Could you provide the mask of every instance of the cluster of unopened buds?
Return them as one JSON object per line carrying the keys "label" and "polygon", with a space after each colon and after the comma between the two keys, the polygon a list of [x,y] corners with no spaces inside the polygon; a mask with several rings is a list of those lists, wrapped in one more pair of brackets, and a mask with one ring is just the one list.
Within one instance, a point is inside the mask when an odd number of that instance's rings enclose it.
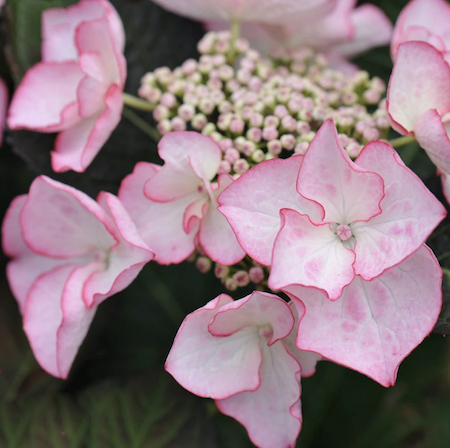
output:
{"label": "cluster of unopened buds", "polygon": [[[24,328],[39,364],[51,374],[65,379],[100,302],[128,286],[149,260],[165,265],[191,260],[202,273],[212,270],[230,292],[253,283],[255,291],[238,301],[223,293],[185,318],[166,361],[166,369],[183,387],[200,396],[214,398],[220,411],[242,422],[254,444],[262,448],[294,447],[301,427],[300,378],[314,374],[318,360],[333,361],[363,373],[386,387],[394,384],[399,364],[433,329],[441,308],[442,270],[425,241],[445,216],[445,208],[403,162],[386,139],[390,125],[403,134],[413,133],[441,171],[447,191],[450,168],[450,141],[445,130],[450,106],[450,71],[445,36],[421,21],[421,8],[430,8],[436,21],[450,15],[450,6],[440,0],[414,0],[404,9],[394,33],[395,66],[386,103],[384,82],[356,69],[349,73],[332,64],[340,46],[326,47],[325,56],[308,47],[279,49],[266,58],[230,31],[210,31],[199,43],[200,60],[189,59],[174,71],[164,67],[144,75],[136,104],[151,111],[161,138],[157,148],[163,165],[142,162],[123,180],[117,197],[103,191],[96,201],[81,192],[41,175],[32,183],[29,194],[17,197],[10,206],[3,224],[3,248],[11,258],[7,276],[23,315]],[[85,169],[117,123],[125,77],[122,30],[119,17],[107,0],[82,0],[76,5],[44,12],[43,61],[29,71],[11,102],[8,127],[60,132],[52,158],[55,171]],[[313,7],[307,2],[264,2],[263,19],[252,9],[242,9],[240,19],[257,22],[276,17],[279,8],[325,23],[329,14],[343,14],[341,2],[329,13],[330,2],[320,1]],[[217,17],[200,1],[185,11],[181,0],[157,0],[169,8],[207,20],[224,19],[232,1],[217,1]],[[59,73],[69,80],[54,102],[41,102],[39,88]],[[63,55],[55,29],[62,23],[71,23],[64,37],[70,42]],[[30,102],[43,113],[30,112]],[[353,43],[342,38],[342,48]],[[353,22],[358,37],[358,22]]]}

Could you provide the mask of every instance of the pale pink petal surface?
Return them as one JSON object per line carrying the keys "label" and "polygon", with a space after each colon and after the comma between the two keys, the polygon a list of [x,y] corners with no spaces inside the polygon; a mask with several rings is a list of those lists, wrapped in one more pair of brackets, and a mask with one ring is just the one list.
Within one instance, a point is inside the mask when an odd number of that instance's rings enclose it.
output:
{"label": "pale pink petal surface", "polygon": [[218,211],[217,196],[234,181],[230,175],[220,174],[218,180],[218,188],[213,193],[213,199],[209,204],[205,215],[200,224],[199,239],[200,244],[207,254],[212,260],[224,265],[232,265],[239,262],[244,258],[245,252],[240,245],[229,223],[226,219],[223,214]]}
{"label": "pale pink petal surface", "polygon": [[446,214],[445,208],[431,193],[417,176],[406,166],[392,147],[382,142],[372,142],[365,146],[356,161],[358,165],[381,175],[385,185],[385,196],[381,202],[382,213],[374,217],[367,222],[361,221],[353,223],[351,228],[356,240],[355,248],[356,260],[354,266],[356,274],[367,280],[378,276],[386,269],[396,265],[419,248]]}
{"label": "pale pink petal surface", "polygon": [[155,253],[155,261],[161,264],[179,263],[188,257],[194,249],[194,239],[198,229],[198,224],[187,233],[183,230],[183,218],[186,208],[198,195],[194,193],[166,203],[150,201],[144,194],[144,186],[148,180],[152,178],[161,167],[144,162],[139,162],[133,172],[123,180],[118,195],[124,206],[132,218],[142,239]]}
{"label": "pale pink petal surface", "polygon": [[425,42],[406,42],[399,47],[397,57],[388,87],[387,108],[394,127],[397,131],[403,134],[414,132],[417,119],[426,112],[435,109],[440,116],[450,111],[450,72],[450,68],[443,58],[440,52]]}
{"label": "pale pink petal surface", "polygon": [[354,253],[345,247],[340,238],[331,231],[330,224],[314,225],[306,215],[301,215],[292,210],[282,209],[282,227],[275,241],[271,270],[269,278],[269,287],[276,290],[293,283],[316,287],[326,290],[331,300],[337,299],[342,294],[342,289],[352,281],[354,277],[353,263],[355,259]]}
{"label": "pale pink petal surface", "polygon": [[258,372],[262,361],[262,356],[257,327],[248,327],[227,337],[215,337],[208,330],[208,325],[220,308],[233,301],[228,295],[222,294],[206,305],[190,314],[186,317],[178,332],[166,362],[165,368],[182,386],[191,392],[202,397],[223,398],[245,390],[254,390],[260,386],[260,380]]}
{"label": "pale pink petal surface", "polygon": [[320,220],[322,216],[322,210],[319,205],[300,196],[295,189],[296,182],[303,158],[301,155],[291,157],[287,160],[273,159],[260,164],[252,168],[226,189],[218,198],[220,212],[224,214],[230,223],[243,249],[255,260],[262,264],[271,265],[273,245],[281,226],[280,213],[281,208],[288,208],[312,216],[314,220]]}
{"label": "pale pink petal surface", "polygon": [[261,385],[256,391],[239,393],[223,400],[216,400],[217,406],[221,412],[234,418],[244,425],[252,442],[260,448],[293,448],[301,428],[302,421],[300,405],[300,366],[296,360],[287,350],[280,340],[270,347],[262,345],[263,361],[260,369]]}
{"label": "pale pink petal surface", "polygon": [[367,375],[386,387],[394,384],[399,364],[432,330],[440,312],[442,295],[441,288],[442,272],[434,256],[428,247],[424,246],[400,264],[386,271],[379,277],[369,282],[365,281],[358,277],[345,289],[341,297],[335,301],[330,301],[322,291],[290,284],[285,290],[295,302],[300,316],[297,345],[300,349],[314,351],[331,360]]}
{"label": "pale pink petal surface", "polygon": [[[417,30],[422,29],[426,32],[439,38],[441,44],[437,46],[439,50],[450,50],[450,30],[448,25],[450,21],[450,5],[444,0],[411,0],[403,9],[397,20],[394,31],[391,44],[391,53],[394,60],[396,59],[398,47],[402,42],[414,40],[426,40],[420,39]],[[410,34],[411,28],[415,34]]]}
{"label": "pale pink petal surface", "polygon": [[379,175],[363,169],[352,162],[347,154],[339,144],[337,132],[332,120],[327,120],[321,127],[312,141],[304,158],[298,179],[297,186],[298,191],[303,197],[315,201],[323,207],[325,213],[323,221],[347,225],[355,220],[367,220],[381,212],[379,204],[384,195],[383,181]]}

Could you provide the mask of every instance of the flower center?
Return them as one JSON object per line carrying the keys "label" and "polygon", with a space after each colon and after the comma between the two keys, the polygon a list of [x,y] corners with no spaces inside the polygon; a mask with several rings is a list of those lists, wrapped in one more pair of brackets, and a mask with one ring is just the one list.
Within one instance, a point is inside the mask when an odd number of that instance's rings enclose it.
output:
{"label": "flower center", "polygon": [[349,226],[340,224],[337,228],[336,230],[336,234],[339,236],[342,241],[346,241],[352,237],[352,233],[351,230]]}
{"label": "flower center", "polygon": [[273,334],[273,329],[271,325],[263,325],[265,326],[261,326],[258,331],[259,336],[268,341],[269,340],[272,338]]}

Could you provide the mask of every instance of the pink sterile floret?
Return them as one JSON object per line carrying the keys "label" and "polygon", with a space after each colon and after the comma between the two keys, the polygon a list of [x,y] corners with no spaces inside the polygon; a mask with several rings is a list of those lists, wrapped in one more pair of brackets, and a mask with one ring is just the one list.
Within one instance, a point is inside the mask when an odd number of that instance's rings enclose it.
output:
{"label": "pink sterile floret", "polygon": [[118,14],[107,0],[82,0],[78,3],[67,8],[54,8],[44,11],[42,17],[42,61],[28,70],[17,89],[12,99],[7,122],[10,129],[27,129],[43,132],[59,132],[55,144],[55,150],[51,153],[53,170],[60,172],[70,170],[83,172],[92,161],[120,120],[123,102],[122,93],[126,76],[126,62],[123,55],[124,45],[124,30]]}
{"label": "pink sterile floret", "polygon": [[[374,5],[366,4],[355,8],[357,0],[336,0],[329,10],[313,17],[308,17],[305,22],[300,18],[291,14],[286,16],[282,24],[268,24],[255,21],[242,26],[242,36],[247,39],[252,47],[264,54],[279,48],[289,49],[293,50],[306,47],[325,53],[332,67],[352,72],[356,68],[345,59],[354,56],[376,46],[385,45],[390,42],[393,26],[382,10]],[[229,24],[221,22],[207,22],[207,28],[211,30],[220,30],[229,28]]]}
{"label": "pink sterile floret", "polygon": [[266,23],[284,23],[287,17],[294,16],[300,20],[306,20],[312,16],[317,16],[331,9],[337,0],[221,0],[191,0],[187,3],[186,0],[152,0],[156,3],[173,12],[198,20],[229,20],[236,19],[244,21],[258,21]]}
{"label": "pink sterile floret", "polygon": [[426,188],[417,176],[405,166],[391,146],[381,142],[372,142],[365,146],[354,163],[340,145],[335,127],[330,119],[319,129],[305,156],[297,155],[285,160],[269,161],[254,167],[236,181],[219,197],[220,211],[227,217],[245,251],[259,263],[272,266],[268,284],[274,290],[293,283],[325,290],[331,300],[336,300],[357,274],[365,280],[371,280],[387,269],[399,263],[417,250],[445,215],[445,208]]}
{"label": "pink sterile floret", "polygon": [[323,291],[313,288],[307,288],[297,285],[291,285],[283,289],[293,300],[298,310],[299,318],[297,345],[300,349],[314,351],[331,360],[365,374],[386,387],[395,383],[398,368],[401,361],[432,331],[440,312],[442,300],[441,284],[442,278],[442,271],[436,259],[429,248],[424,245],[412,255],[398,265],[387,270],[380,276],[370,281],[357,277],[345,288],[341,297],[335,301],[330,301]]}
{"label": "pink sterile floret", "polygon": [[186,389],[202,397],[214,398],[220,411],[235,418],[245,426],[253,443],[262,448],[284,448],[293,447],[300,430],[302,421],[300,405],[300,372],[305,371],[307,376],[314,373],[316,362],[322,357],[314,353],[303,353],[295,347],[295,318],[288,304],[273,294],[255,292],[236,301],[224,293],[187,316],[180,328],[166,362],[166,370]]}
{"label": "pink sterile floret", "polygon": [[450,186],[446,181],[450,172],[450,140],[449,136],[450,126],[450,78],[449,53],[442,53],[427,42],[403,42],[398,48],[393,71],[389,82],[387,108],[393,128],[403,135],[414,135],[443,176],[444,192],[448,201],[450,200]]}
{"label": "pink sterile floret", "polygon": [[31,185],[29,194],[16,197],[7,211],[2,227],[4,252],[13,259],[7,264],[7,276],[12,291],[18,302],[20,310],[23,315],[24,328],[35,356],[42,368],[54,376],[66,378],[79,347],[85,337],[98,305],[108,297],[122,290],[132,282],[142,268],[154,255],[137,234],[136,227],[117,198],[110,193],[100,193],[97,202],[78,190],[40,175]]}
{"label": "pink sterile floret", "polygon": [[211,259],[223,265],[232,265],[241,260],[245,254],[226,219],[217,209],[217,196],[234,181],[229,174],[220,174],[216,183],[211,181],[216,177],[222,158],[222,151],[211,138],[196,132],[181,131],[166,134],[159,142],[159,154],[165,163],[162,167],[146,163],[137,164],[133,173],[123,180],[119,193],[119,197],[135,222],[143,239],[155,253],[155,260],[162,264],[178,263],[186,259],[198,244]]}

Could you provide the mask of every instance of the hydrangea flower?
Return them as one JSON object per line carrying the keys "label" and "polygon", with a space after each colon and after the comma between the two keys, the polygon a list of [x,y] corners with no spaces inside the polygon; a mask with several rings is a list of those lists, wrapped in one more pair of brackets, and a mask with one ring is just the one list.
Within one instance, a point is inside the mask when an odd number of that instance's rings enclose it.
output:
{"label": "hydrangea flower", "polygon": [[292,284],[315,287],[325,291],[331,300],[339,298],[344,288],[357,276],[369,281],[402,261],[418,249],[446,214],[444,207],[426,188],[417,176],[405,166],[391,146],[381,142],[370,142],[353,163],[339,143],[333,122],[329,120],[321,126],[304,157],[295,156],[285,160],[268,161],[250,170],[229,187],[219,198],[220,210],[228,219],[245,251],[256,261],[271,266],[269,285],[273,290]]}
{"label": "hydrangea flower", "polygon": [[212,181],[217,175],[223,152],[211,138],[195,132],[180,131],[167,134],[158,142],[159,154],[165,163],[162,167],[142,162],[136,166],[135,171],[123,181],[119,193],[119,197],[135,222],[140,233],[145,242],[150,245],[155,252],[155,260],[160,264],[178,263],[186,259],[193,251],[197,243],[211,259],[225,265],[235,264],[241,260],[245,254],[228,223],[221,213],[217,211],[217,196],[234,181],[228,173],[219,175],[216,182]]}
{"label": "hydrangea flower", "polygon": [[70,170],[83,172],[92,161],[117,125],[120,120],[123,102],[122,93],[126,76],[126,63],[123,53],[125,40],[123,27],[120,18],[115,10],[107,0],[81,0],[80,2],[67,8],[51,8],[42,13],[42,61],[27,71],[12,99],[7,122],[11,129],[28,129],[41,132],[58,133],[55,144],[55,149],[51,154],[53,169],[58,172]]}
{"label": "hydrangea flower", "polygon": [[253,443],[261,448],[292,448],[299,433],[302,421],[300,405],[300,375],[308,376],[314,373],[316,361],[321,357],[314,353],[301,352],[293,345],[295,317],[288,304],[273,294],[254,292],[243,298],[235,301],[228,295],[222,294],[186,317],[179,330],[165,364],[166,370],[185,388],[198,396],[214,398],[220,411],[235,418],[245,426]]}
{"label": "hydrangea flower", "polygon": [[13,258],[7,265],[7,275],[10,286],[23,316],[24,328],[35,356],[42,368],[56,377],[66,378],[78,349],[84,338],[98,306],[105,299],[127,287],[134,279],[146,263],[153,259],[154,254],[141,240],[132,221],[117,198],[110,193],[101,193],[97,202],[78,190],[40,175],[31,185],[29,194],[16,197],[7,211],[2,228],[4,253]]}

